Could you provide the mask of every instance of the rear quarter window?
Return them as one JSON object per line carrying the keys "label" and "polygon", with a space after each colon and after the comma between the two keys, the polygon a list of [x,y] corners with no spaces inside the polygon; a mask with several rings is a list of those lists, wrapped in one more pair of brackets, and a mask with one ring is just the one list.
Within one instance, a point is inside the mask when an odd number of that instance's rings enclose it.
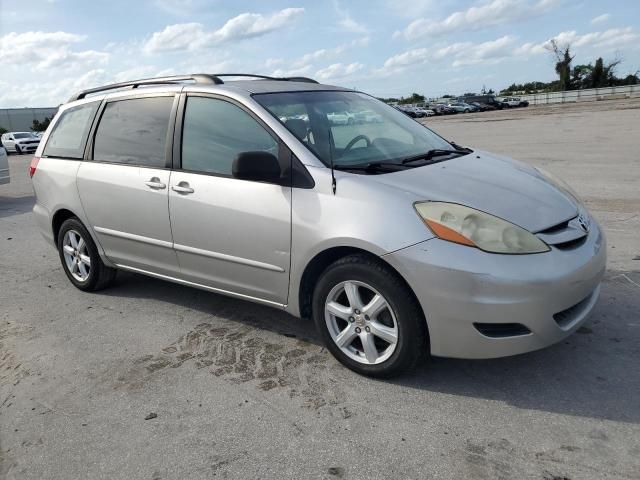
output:
{"label": "rear quarter window", "polygon": [[96,101],[68,109],[61,113],[59,118],[49,136],[47,143],[43,152],[43,156],[49,156],[76,159],[82,159],[86,140],[94,117],[99,106],[100,102]]}

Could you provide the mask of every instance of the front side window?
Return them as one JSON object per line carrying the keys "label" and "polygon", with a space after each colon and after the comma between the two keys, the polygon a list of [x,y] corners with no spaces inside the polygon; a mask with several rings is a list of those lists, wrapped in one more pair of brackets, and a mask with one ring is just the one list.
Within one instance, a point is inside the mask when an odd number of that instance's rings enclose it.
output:
{"label": "front side window", "polygon": [[63,112],[51,132],[43,153],[44,156],[49,156],[76,159],[82,159],[83,157],[85,143],[92,121],[99,106],[100,102],[92,102],[68,109]]}
{"label": "front side window", "polygon": [[342,91],[302,91],[296,92],[257,94],[253,97],[272,114],[276,117],[328,167],[333,159],[334,165],[346,167],[379,162],[400,162],[406,158],[416,156],[435,149],[453,149],[452,145],[430,130],[399,111],[367,95],[356,92]]}
{"label": "front side window", "polygon": [[166,157],[167,133],[171,111],[174,100],[174,96],[162,96],[113,101],[106,105],[95,135],[93,155],[93,160],[159,168],[164,168],[166,164]]}
{"label": "front side window", "polygon": [[278,153],[278,143],[257,121],[246,112],[237,106],[227,101],[210,98],[193,96],[187,99],[183,125],[182,144],[182,169],[197,172],[211,173],[223,175],[231,175],[233,162],[239,153],[251,151],[266,151],[277,157]]}

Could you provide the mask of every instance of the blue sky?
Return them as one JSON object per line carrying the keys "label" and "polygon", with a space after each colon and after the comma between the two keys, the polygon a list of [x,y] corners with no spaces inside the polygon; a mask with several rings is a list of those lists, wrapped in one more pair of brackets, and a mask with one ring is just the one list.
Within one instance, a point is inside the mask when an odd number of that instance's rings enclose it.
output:
{"label": "blue sky", "polygon": [[611,0],[607,2],[590,0],[369,0],[287,1],[151,0],[95,2],[66,0],[28,1],[0,0],[0,107],[47,106],[63,103],[74,90],[115,81],[165,74],[208,72],[237,72],[311,76],[324,82],[353,87],[380,96],[402,96],[415,91],[430,96],[479,90],[485,85],[498,90],[512,83],[535,80],[546,81],[555,78],[552,56],[544,47],[550,38],[573,43],[577,63],[587,63],[601,55],[607,60],[624,59],[617,72],[622,75],[640,70],[640,5],[637,0]]}

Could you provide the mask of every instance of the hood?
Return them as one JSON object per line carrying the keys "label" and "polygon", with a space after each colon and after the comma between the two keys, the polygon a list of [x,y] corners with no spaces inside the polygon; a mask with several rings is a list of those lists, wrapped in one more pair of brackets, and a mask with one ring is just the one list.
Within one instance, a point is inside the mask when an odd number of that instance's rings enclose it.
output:
{"label": "hood", "polygon": [[551,183],[535,168],[508,158],[475,150],[473,153],[434,164],[405,170],[400,172],[374,176],[376,180],[401,190],[414,196],[416,201],[422,200],[441,201],[461,204],[499,217],[533,232],[540,231],[575,217],[578,212],[578,203],[571,194]]}

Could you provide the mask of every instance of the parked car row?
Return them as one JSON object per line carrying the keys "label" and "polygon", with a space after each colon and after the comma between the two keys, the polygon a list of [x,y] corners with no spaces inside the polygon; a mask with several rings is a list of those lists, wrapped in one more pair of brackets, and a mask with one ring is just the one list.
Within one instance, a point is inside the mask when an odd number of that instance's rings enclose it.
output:
{"label": "parked car row", "polygon": [[396,107],[396,108],[412,118],[420,118],[434,116],[437,114],[433,109],[416,106],[408,106],[400,105]]}
{"label": "parked car row", "polygon": [[0,143],[7,153],[15,153],[19,154],[26,153],[34,153],[36,150],[40,142],[40,137],[36,136],[33,132],[9,132],[4,134],[0,138]]}
{"label": "parked car row", "polygon": [[506,108],[525,107],[529,105],[529,102],[518,97],[506,97],[499,99],[492,95],[469,95],[455,99],[450,99],[446,102],[425,103],[413,105],[396,105],[395,107],[409,116],[413,118],[418,118],[435,115],[443,115],[461,113],[483,112],[485,111],[500,110]]}

